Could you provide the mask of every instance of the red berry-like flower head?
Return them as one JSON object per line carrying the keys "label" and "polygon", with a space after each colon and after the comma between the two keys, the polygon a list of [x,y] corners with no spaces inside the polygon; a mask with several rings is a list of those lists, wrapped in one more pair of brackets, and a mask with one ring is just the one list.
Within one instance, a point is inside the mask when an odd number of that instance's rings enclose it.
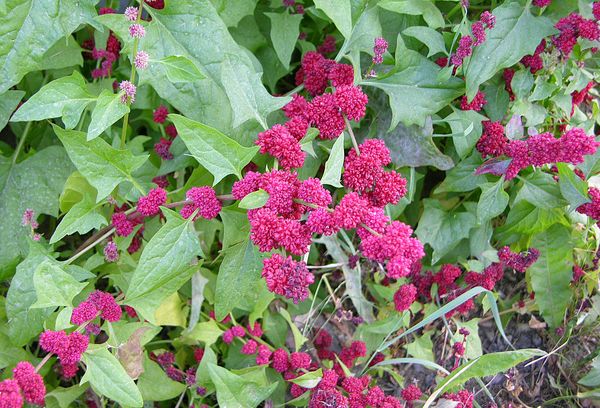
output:
{"label": "red berry-like flower head", "polygon": [[23,406],[23,398],[21,394],[21,390],[16,380],[7,379],[0,382],[0,408],[19,408]]}
{"label": "red berry-like flower head", "polygon": [[301,147],[297,140],[288,130],[285,126],[277,124],[270,129],[263,132],[259,133],[256,143],[260,148],[260,153],[264,154],[268,154],[278,159],[280,164],[283,169],[288,170],[292,168],[299,168],[304,164],[305,154],[301,149]]}
{"label": "red berry-like flower head", "polygon": [[20,361],[13,370],[13,376],[18,385],[23,393],[24,399],[27,403],[37,405],[43,406],[46,393],[46,389],[42,377],[36,373],[35,368],[32,364],[26,361]]}
{"label": "red berry-like flower head", "polygon": [[352,86],[344,85],[336,88],[335,95],[335,102],[341,110],[350,120],[359,121],[364,117],[366,110],[366,105],[368,101],[367,95],[363,93],[360,87],[356,86]]}
{"label": "red berry-like flower head", "polygon": [[416,299],[417,293],[417,289],[414,285],[410,284],[405,284],[400,287],[394,295],[394,303],[396,311],[402,312],[409,309],[412,304]]}
{"label": "red berry-like flower head", "polygon": [[198,210],[196,218],[201,217],[208,219],[215,218],[221,210],[222,206],[221,202],[217,197],[214,189],[208,186],[201,187],[194,187],[188,190],[185,197],[193,202],[184,206],[180,212],[184,218],[188,218],[192,215],[194,211]]}
{"label": "red berry-like flower head", "polygon": [[160,209],[159,207],[165,203],[167,199],[167,194],[165,190],[161,188],[154,188],[149,191],[148,195],[141,197],[138,201],[137,207],[137,211],[146,216],[151,216],[155,215],[159,213]]}
{"label": "red berry-like flower head", "polygon": [[306,299],[309,294],[308,286],[314,282],[314,277],[308,270],[305,263],[295,261],[290,257],[284,258],[280,255],[276,253],[270,257],[263,260],[263,268],[262,275],[266,282],[268,289],[272,292],[290,299],[297,303]]}
{"label": "red berry-like flower head", "polygon": [[[344,119],[341,113],[336,100],[337,98],[332,94],[323,94],[314,98],[310,104],[310,118],[315,127],[319,129],[319,138],[324,139],[335,139],[342,133],[345,127]],[[350,105],[351,110],[353,105]],[[347,103],[350,104],[349,100]]]}

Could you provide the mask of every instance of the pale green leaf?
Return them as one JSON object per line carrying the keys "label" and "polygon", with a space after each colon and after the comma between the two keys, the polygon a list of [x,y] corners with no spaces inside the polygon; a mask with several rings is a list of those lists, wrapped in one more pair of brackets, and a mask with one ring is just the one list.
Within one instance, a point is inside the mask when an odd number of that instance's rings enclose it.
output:
{"label": "pale green leaf", "polygon": [[480,224],[501,214],[509,203],[509,195],[504,190],[504,179],[503,177],[494,183],[486,183],[481,185],[482,192],[477,207],[477,217]]}
{"label": "pale green leaf", "polygon": [[343,36],[348,39],[350,37],[352,30],[352,17],[350,0],[313,0],[316,7],[324,12],[332,21]]}
{"label": "pale green leaf", "polygon": [[344,133],[338,137],[332,147],[328,160],[326,161],[321,183],[330,185],[334,187],[342,187],[341,182],[341,175],[344,162],[344,143],[345,133]]}
{"label": "pale green leaf", "polygon": [[108,195],[122,182],[130,180],[135,186],[136,182],[132,175],[133,171],[142,166],[147,159],[149,155],[135,156],[128,150],[119,150],[115,149],[102,139],[98,138],[88,141],[85,133],[77,131],[63,129],[53,124],[54,131],[65,147],[70,158],[79,171],[98,192],[97,203]]}
{"label": "pale green leaf", "polygon": [[97,100],[96,105],[92,112],[91,121],[88,128],[87,139],[88,141],[96,138],[109,128],[126,114],[129,112],[129,106],[121,101],[122,93],[115,94],[105,89],[100,95]]}
{"label": "pale green leaf", "polygon": [[321,368],[314,371],[310,371],[290,380],[293,383],[305,388],[311,389],[316,387],[322,379],[323,374]]}
{"label": "pale green leaf", "polygon": [[285,68],[289,69],[290,60],[296,44],[298,40],[300,23],[302,19],[302,14],[290,14],[286,11],[279,13],[265,13],[269,18],[271,22],[271,40],[276,53],[279,59]]}
{"label": "pale green leaf", "polygon": [[226,176],[232,174],[241,178],[241,170],[249,163],[259,150],[259,146],[253,147],[244,147],[232,139],[215,129],[201,123],[191,120],[180,115],[171,114],[169,117],[175,125],[179,135],[186,145],[193,157],[207,169],[214,177],[213,186]]}
{"label": "pale green leaf", "polygon": [[56,228],[50,240],[50,244],[57,242],[66,236],[75,233],[84,234],[94,229],[98,229],[104,225],[107,225],[107,221],[103,215],[98,211],[99,205],[95,204],[93,199],[86,195],[85,198],[74,205],[64,217]]}
{"label": "pale green leaf", "polygon": [[447,54],[443,37],[440,33],[432,28],[423,26],[413,26],[406,29],[402,32],[403,34],[414,38],[420,41],[425,44],[428,48],[428,52],[427,57],[430,57],[436,54],[440,53]]}
{"label": "pale green leaf", "polygon": [[58,306],[72,306],[73,299],[88,283],[80,283],[71,275],[65,272],[60,266],[53,262],[46,260],[41,263],[36,269],[33,275],[33,283],[37,298],[36,302],[30,308],[45,308],[49,307],[54,308]]}
{"label": "pale green leaf", "polygon": [[208,364],[208,371],[211,379],[215,386],[217,395],[217,399],[219,406],[231,408],[254,408],[271,395],[277,386],[276,382],[268,386],[264,386],[231,372],[226,369],[213,364]]}
{"label": "pale green leaf", "polygon": [[166,217],[167,221],[145,246],[136,269],[131,278],[128,289],[125,293],[126,303],[140,312],[150,323],[155,321],[154,312],[161,302],[189,280],[197,268],[191,268],[190,264],[200,252],[200,244],[190,219],[186,220],[173,211],[163,208],[162,212]]}
{"label": "pale green leaf", "polygon": [[74,128],[79,121],[83,111],[91,102],[95,101],[96,97],[88,92],[85,79],[79,72],[75,71],[70,75],[55,80],[44,86],[17,110],[11,119],[12,122],[31,121],[37,121],[50,118],[62,117],[63,122],[67,128]]}
{"label": "pale green leaf", "polygon": [[0,95],[0,129],[4,128],[8,122],[11,116],[17,107],[19,103],[25,94],[25,91],[15,90],[7,90],[4,94]]}
{"label": "pale green leaf", "polygon": [[444,19],[440,11],[431,0],[384,0],[378,3],[379,6],[387,10],[401,14],[416,15],[422,15],[428,25],[433,28],[444,27]]}
{"label": "pale green leaf", "polygon": [[116,358],[112,355],[105,346],[88,347],[87,351],[81,356],[86,366],[86,370],[84,375],[81,380],[81,383],[89,382],[98,393],[125,406],[132,407],[143,407],[143,399],[139,389]]}
{"label": "pale green leaf", "polygon": [[170,81],[174,83],[183,82],[191,82],[203,79],[205,77],[194,63],[187,57],[183,55],[174,55],[163,58],[160,60],[151,60],[150,63],[160,63],[164,68],[165,74]]}
{"label": "pale green leaf", "polygon": [[146,357],[143,364],[144,370],[137,382],[137,385],[144,401],[166,401],[178,397],[186,388],[185,384],[173,381],[157,363]]}
{"label": "pale green leaf", "polygon": [[556,163],[559,174],[559,187],[562,195],[570,204],[574,208],[576,208],[583,204],[590,202],[590,200],[587,193],[588,187],[587,183],[579,178],[571,168],[566,163]]}
{"label": "pale green leaf", "polygon": [[246,209],[254,209],[262,207],[265,205],[269,198],[269,194],[264,190],[260,189],[251,193],[250,193],[243,198],[238,204],[239,208]]}

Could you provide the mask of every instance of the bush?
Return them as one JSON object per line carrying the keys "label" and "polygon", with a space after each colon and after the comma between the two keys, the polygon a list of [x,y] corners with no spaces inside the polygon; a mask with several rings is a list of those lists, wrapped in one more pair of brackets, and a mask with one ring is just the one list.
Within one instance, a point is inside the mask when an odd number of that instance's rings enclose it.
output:
{"label": "bush", "polygon": [[0,55],[0,126],[3,130],[0,272],[3,311],[0,315],[0,407],[89,405],[230,407],[283,406],[335,407],[494,406],[553,404],[598,396],[598,245],[600,210],[597,92],[600,2],[535,0],[477,1],[389,0],[354,2],[347,0],[200,1],[150,0],[98,8],[95,0],[37,2],[14,0],[0,9],[0,25],[6,28]]}

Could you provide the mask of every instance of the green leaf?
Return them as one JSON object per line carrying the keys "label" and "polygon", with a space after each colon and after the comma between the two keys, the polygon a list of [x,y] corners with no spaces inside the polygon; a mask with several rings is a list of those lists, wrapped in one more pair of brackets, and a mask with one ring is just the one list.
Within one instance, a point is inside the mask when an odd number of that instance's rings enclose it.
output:
{"label": "green leaf", "polygon": [[563,210],[553,209],[549,210],[535,206],[526,201],[520,201],[512,207],[504,225],[496,230],[497,232],[508,233],[534,234],[545,230],[555,223],[566,223]]}
{"label": "green leaf", "polygon": [[81,356],[86,366],[86,371],[80,383],[89,382],[99,394],[128,407],[143,407],[143,398],[138,388],[132,379],[128,375],[123,367],[119,362],[108,350],[105,346],[97,346],[95,347],[89,347],[86,352]]}
{"label": "green leaf", "polygon": [[532,358],[546,355],[546,352],[536,349],[523,349],[519,350],[491,353],[486,354],[474,360],[467,362],[460,366],[444,379],[438,386],[435,392],[426,401],[425,406],[430,406],[440,394],[449,388],[456,388],[473,378],[481,378],[494,375],[508,370],[523,362]]}
{"label": "green leaf", "polygon": [[2,221],[0,227],[0,272],[17,260],[21,254],[26,254],[28,246],[28,238],[31,234],[31,230],[21,225],[22,214],[28,208],[33,209],[36,214],[46,214],[56,217],[58,213],[58,197],[66,180],[73,170],[64,149],[57,146],[50,146],[38,152],[19,163],[7,158],[0,157],[0,209],[0,217]]}
{"label": "green leaf", "polygon": [[89,23],[95,26],[93,18],[96,14],[95,5],[97,0],[83,0],[75,2],[68,2],[57,0],[34,1],[30,0],[10,0],[0,8],[0,25],[2,29],[0,45],[0,95],[19,82],[27,73],[38,69],[42,66],[48,50],[58,41],[73,32],[82,24]]}
{"label": "green leaf", "polygon": [[146,357],[143,364],[144,370],[137,382],[137,385],[144,401],[164,401],[172,399],[178,396],[185,391],[185,384],[174,381],[166,375],[165,371],[155,362]]}
{"label": "green leaf", "polygon": [[564,163],[557,163],[559,174],[559,187],[562,195],[570,204],[572,208],[576,208],[583,204],[590,202],[587,192],[588,190],[588,186],[586,182],[580,179],[568,165]]}
{"label": "green leaf", "polygon": [[455,109],[454,112],[449,115],[444,119],[450,126],[452,133],[452,137],[454,146],[461,159],[463,159],[471,153],[482,133],[482,121],[487,120],[484,116],[472,110],[466,111]]}
{"label": "green leaf", "polygon": [[326,161],[321,183],[330,185],[334,187],[342,187],[341,182],[341,176],[344,160],[344,144],[345,132],[339,137],[337,138],[330,152],[328,160]]}
{"label": "green leaf", "polygon": [[142,166],[147,159],[149,155],[135,156],[128,150],[119,150],[115,149],[102,139],[98,138],[88,141],[84,132],[63,129],[53,124],[54,131],[65,147],[70,158],[79,171],[98,192],[97,202],[108,196],[121,182],[129,181],[136,185],[137,183],[132,175],[133,171]]}
{"label": "green leaf", "polygon": [[245,196],[239,203],[239,208],[246,209],[254,209],[262,207],[265,205],[269,198],[269,194],[264,190],[260,189]]}
{"label": "green leaf", "polygon": [[229,0],[210,0],[219,14],[224,23],[229,27],[236,27],[245,16],[252,15],[256,6],[256,0],[240,0],[233,2]]}
{"label": "green leaf", "polygon": [[528,70],[520,70],[515,73],[511,82],[511,86],[515,95],[519,99],[526,99],[530,92],[533,86],[534,82],[533,74]]}
{"label": "green leaf", "polygon": [[224,257],[220,267],[217,277],[215,299],[215,309],[216,319],[220,321],[226,317],[234,308],[239,307],[243,302],[254,298],[258,291],[259,286],[264,285],[264,281],[261,277],[262,263],[263,257],[256,247],[248,239],[231,247],[224,251]]}
{"label": "green leaf", "polygon": [[432,263],[435,264],[445,255],[458,245],[461,240],[469,237],[469,233],[476,223],[476,217],[469,212],[459,212],[455,211],[449,212],[442,208],[439,202],[433,199],[424,199],[424,210],[415,233],[421,242],[429,244],[433,249]]}
{"label": "green leaf", "polygon": [[352,30],[352,22],[351,5],[349,0],[314,0],[315,8],[322,10],[332,21],[343,36],[347,39],[350,37]]}
{"label": "green leaf", "polygon": [[445,46],[444,40],[441,34],[434,29],[429,27],[421,26],[413,26],[406,29],[402,32],[403,34],[414,38],[420,41],[428,47],[428,51],[427,58],[439,53],[447,54]]}
{"label": "green leaf", "polygon": [[132,276],[125,295],[126,303],[136,309],[150,322],[155,322],[154,312],[161,302],[189,280],[197,268],[191,268],[190,264],[200,252],[200,244],[191,219],[186,220],[173,211],[163,208],[162,211],[167,221],[145,246],[143,250],[137,267]]}
{"label": "green leaf", "polygon": [[523,185],[519,191],[515,200],[515,204],[522,200],[524,200],[540,208],[549,210],[566,206],[569,203],[561,197],[560,189],[556,182],[550,174],[538,171],[522,179]]}
{"label": "green leaf", "polygon": [[[87,390],[87,386],[74,385],[68,388],[56,387],[51,392],[47,392],[45,400],[47,408],[58,406],[60,408],[68,408],[73,406],[74,401],[78,398]],[[51,405],[53,400],[56,400],[56,405]]]}
{"label": "green leaf", "polygon": [[223,330],[220,329],[217,323],[214,319],[212,319],[205,322],[201,322],[196,324],[192,330],[184,335],[186,339],[192,339],[194,344],[197,342],[203,342],[206,348],[210,347],[212,344],[216,343],[223,333]]}
{"label": "green leaf", "polygon": [[600,386],[600,357],[597,357],[592,360],[591,365],[592,366],[590,371],[578,381],[578,384],[582,385],[588,388],[594,388]]}
{"label": "green leaf", "polygon": [[231,408],[253,408],[270,396],[277,386],[276,382],[266,387],[255,382],[233,373],[224,368],[218,366],[214,364],[208,364],[207,366],[210,377],[216,388],[217,398],[219,406]]}
{"label": "green leaf", "polygon": [[184,55],[173,55],[157,60],[151,60],[150,63],[157,63],[161,64],[168,79],[173,83],[186,82],[192,82],[200,80],[205,77],[194,63],[194,62]]}
{"label": "green leaf", "polygon": [[487,181],[485,175],[478,175],[474,172],[483,162],[480,155],[476,152],[459,163],[447,173],[446,177],[440,185],[436,188],[435,193],[452,192],[464,192],[474,190]]}
{"label": "green leaf", "polygon": [[481,225],[486,221],[494,218],[502,213],[508,204],[509,200],[509,195],[504,190],[504,177],[501,177],[496,183],[486,183],[481,185],[482,192],[477,207],[477,215],[478,221]]}
{"label": "green leaf", "polygon": [[[523,56],[533,54],[535,49],[542,39],[556,32],[551,21],[545,17],[535,17],[530,13],[529,6],[525,7],[517,2],[507,2],[492,10],[496,20],[495,27],[488,32],[486,41],[482,45],[475,48],[465,73],[468,100],[472,100],[476,94],[480,85],[495,75],[498,71],[512,66],[519,62]],[[526,37],[527,41],[523,41]]]}
{"label": "green leaf", "polygon": [[13,114],[19,103],[25,94],[25,91],[15,90],[7,90],[4,94],[0,95],[0,129],[4,128]]}
{"label": "green leaf", "polygon": [[293,383],[305,388],[311,389],[316,387],[320,382],[322,378],[323,374],[321,368],[314,371],[310,371],[295,378],[289,381]]}
{"label": "green leaf", "polygon": [[109,128],[126,114],[130,111],[129,106],[121,101],[121,97],[122,93],[115,94],[108,90],[104,90],[97,99],[96,105],[91,115],[91,121],[88,128],[87,139],[89,141],[96,138]]}
{"label": "green leaf", "polygon": [[295,350],[298,351],[302,348],[303,344],[307,342],[308,340],[299,330],[293,321],[289,313],[286,309],[279,309],[279,313],[287,322],[292,332],[294,340],[295,346]]}
{"label": "green leaf", "polygon": [[545,228],[531,240],[531,247],[538,249],[540,253],[540,257],[528,270],[532,288],[536,295],[535,302],[539,308],[542,316],[550,327],[558,327],[562,325],[566,310],[572,299],[572,291],[570,287],[570,282],[572,278],[573,254],[573,246],[569,229],[562,225],[557,224],[549,228]]}
{"label": "green leaf", "polygon": [[416,338],[414,342],[410,343],[405,346],[407,353],[417,359],[435,362],[435,359],[433,353],[433,344],[431,338],[431,333],[424,333]]}
{"label": "green leaf", "polygon": [[253,147],[244,147],[218,130],[179,115],[171,114],[169,117],[175,125],[179,135],[186,145],[193,157],[207,169],[214,177],[213,185],[215,185],[227,175],[233,174],[241,178],[241,170],[249,163],[259,150],[259,146]]}
{"label": "green leaf", "polygon": [[57,242],[66,236],[75,233],[84,234],[94,229],[98,229],[102,226],[107,224],[107,220],[97,211],[100,205],[95,204],[93,199],[87,194],[83,200],[75,204],[63,218],[57,227],[50,239],[50,244]]}
{"label": "green leaf", "polygon": [[76,66],[83,66],[82,49],[72,35],[66,37],[66,42],[61,39],[57,42],[47,51],[37,67],[36,70],[42,70],[59,69]]}
{"label": "green leaf", "polygon": [[67,273],[59,266],[56,263],[46,260],[37,267],[33,275],[33,284],[35,289],[37,300],[30,308],[45,308],[49,307],[54,308],[58,306],[72,306],[72,301],[74,297],[80,293],[87,283],[80,283],[71,275]]}
{"label": "green leaf", "polygon": [[301,14],[290,14],[286,11],[279,13],[264,13],[271,21],[271,40],[276,53],[279,59],[285,68],[289,69],[290,60],[299,36],[299,28],[303,15]]}
{"label": "green leaf", "polygon": [[384,0],[378,3],[378,6],[390,11],[401,14],[416,15],[422,15],[428,25],[433,28],[444,27],[444,19],[440,11],[431,0]]}
{"label": "green leaf", "polygon": [[234,206],[229,206],[222,209],[220,213],[220,216],[224,226],[223,249],[226,249],[235,244],[243,241],[249,237],[250,226],[246,212],[240,211]]}
{"label": "green leaf", "polygon": [[82,113],[87,106],[92,102],[96,100],[95,96],[88,92],[85,79],[79,72],[75,71],[69,76],[66,76],[53,81],[44,86],[17,110],[11,119],[12,122],[33,121],[37,121],[52,118],[61,117],[67,129],[71,129],[75,127],[79,121]]}
{"label": "green leaf", "polygon": [[[425,125],[426,118],[436,113],[462,94],[462,81],[454,76],[446,81],[437,80],[437,75],[441,68],[412,50],[405,50],[408,54],[406,65],[398,67],[389,74],[379,79],[371,79],[363,81],[362,85],[373,87],[383,90],[389,97],[389,102],[392,112],[392,118],[390,126],[390,130],[394,129],[401,121],[406,126],[415,124],[421,126]],[[396,50],[397,54],[402,51]]]}

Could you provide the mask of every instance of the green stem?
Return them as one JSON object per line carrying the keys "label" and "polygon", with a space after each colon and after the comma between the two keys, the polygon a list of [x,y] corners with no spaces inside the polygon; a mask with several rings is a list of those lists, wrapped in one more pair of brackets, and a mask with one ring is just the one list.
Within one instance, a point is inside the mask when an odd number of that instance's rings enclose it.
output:
{"label": "green stem", "polygon": [[343,115],[347,130],[351,138],[352,142],[352,143],[357,154],[358,157],[360,154],[359,148],[354,134],[350,124],[346,116],[344,115]]}
{"label": "green stem", "polygon": [[114,233],[115,230],[116,229],[112,228],[109,230],[103,235],[98,238],[93,242],[82,250],[66,260],[65,263],[66,265],[70,264],[74,261],[97,245],[100,242],[107,238]]}
{"label": "green stem", "polygon": [[12,161],[12,165],[14,166],[17,160],[19,153],[22,148],[30,130],[32,125],[32,122],[28,122],[19,141],[18,145],[17,145],[13,154]]}
{"label": "green stem", "polygon": [[[133,43],[132,62],[132,67],[129,81],[132,83],[135,81],[136,70],[135,63],[135,59],[137,55],[139,40],[138,38],[135,38]],[[121,135],[120,148],[124,150],[126,142],[129,116],[129,112],[127,112],[124,117],[122,131]],[[142,0],[140,0],[140,4],[136,21],[136,25],[140,23],[143,9],[143,4]],[[127,105],[131,106],[131,101],[127,100]]]}

